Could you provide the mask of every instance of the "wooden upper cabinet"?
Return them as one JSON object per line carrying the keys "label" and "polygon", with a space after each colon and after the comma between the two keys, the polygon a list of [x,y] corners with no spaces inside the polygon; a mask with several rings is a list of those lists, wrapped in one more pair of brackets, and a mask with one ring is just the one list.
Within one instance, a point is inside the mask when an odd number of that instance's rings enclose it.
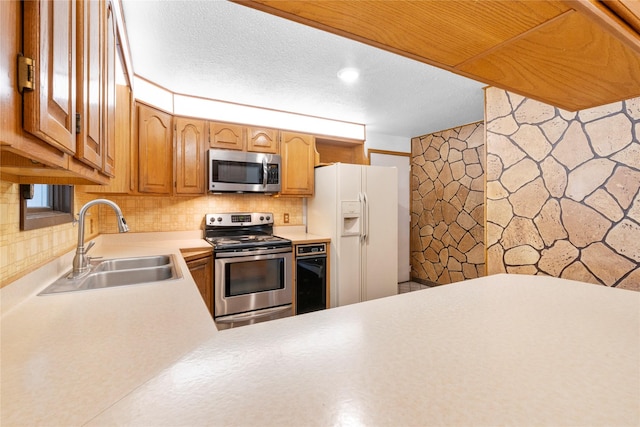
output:
{"label": "wooden upper cabinet", "polygon": [[205,194],[205,122],[200,120],[177,117],[175,119],[175,138],[176,142],[175,147],[175,194]]}
{"label": "wooden upper cabinet", "polygon": [[[601,2],[596,0],[462,1],[425,0],[421,1],[320,1],[236,0],[238,3],[369,44],[504,89],[568,110],[580,110],[640,96],[640,36],[637,31],[638,1],[622,0]],[[619,10],[617,15],[603,5]]]}
{"label": "wooden upper cabinet", "polygon": [[275,154],[278,153],[278,129],[271,129],[251,127],[247,127],[247,151],[263,153],[271,153]]}
{"label": "wooden upper cabinet", "polygon": [[167,113],[160,111],[142,104],[137,104],[137,113],[138,179],[138,191],[142,193],[162,194],[167,195],[172,193],[172,177],[173,173],[172,162],[173,157],[172,130],[172,116]]}
{"label": "wooden upper cabinet", "polygon": [[299,196],[312,196],[314,191],[315,140],[313,135],[310,135],[283,131],[280,135],[280,142],[282,166],[282,183],[280,195]]}
{"label": "wooden upper cabinet", "polygon": [[278,129],[261,128],[227,123],[209,122],[209,144],[210,148],[228,149],[241,151],[245,151],[267,153],[278,153]]}
{"label": "wooden upper cabinet", "polygon": [[24,55],[34,60],[35,80],[33,91],[25,90],[23,100],[23,123],[25,130],[66,153],[72,154],[76,152],[75,118],[76,108],[76,6],[79,2],[71,1],[55,1],[42,0],[24,2]]}
{"label": "wooden upper cabinet", "polygon": [[102,33],[105,28],[105,1],[77,1],[77,104],[79,118],[77,138],[77,149],[76,158],[98,169],[103,170],[103,143],[104,137],[103,130],[104,126],[103,107],[103,82],[107,82],[103,75],[103,48],[102,43],[104,39]]}
{"label": "wooden upper cabinet", "polygon": [[[106,22],[104,52],[104,74],[105,78],[102,85],[104,93],[104,104],[103,149],[103,161],[102,170],[104,174],[112,177],[115,175],[116,153],[116,96],[116,23],[113,9],[113,5],[110,1],[106,9]],[[128,107],[126,111],[131,111]]]}
{"label": "wooden upper cabinet", "polygon": [[244,126],[225,123],[209,122],[209,140],[210,148],[216,148],[236,150],[244,150],[244,143],[245,139],[244,134]]}

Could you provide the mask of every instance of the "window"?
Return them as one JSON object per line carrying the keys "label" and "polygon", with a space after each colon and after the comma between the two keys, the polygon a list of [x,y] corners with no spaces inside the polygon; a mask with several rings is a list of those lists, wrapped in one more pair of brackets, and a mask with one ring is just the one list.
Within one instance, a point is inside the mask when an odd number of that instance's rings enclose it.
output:
{"label": "window", "polygon": [[21,201],[20,230],[29,230],[53,226],[73,221],[73,205],[74,191],[73,186],[63,185],[28,184],[26,185],[20,185]]}

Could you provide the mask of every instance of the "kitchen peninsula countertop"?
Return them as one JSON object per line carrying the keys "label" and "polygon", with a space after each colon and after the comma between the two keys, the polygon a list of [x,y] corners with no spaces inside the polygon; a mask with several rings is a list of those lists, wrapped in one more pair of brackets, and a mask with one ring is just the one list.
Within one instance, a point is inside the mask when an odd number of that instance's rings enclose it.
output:
{"label": "kitchen peninsula countertop", "polygon": [[82,425],[217,333],[215,326],[180,253],[181,248],[210,248],[200,232],[107,234],[99,236],[90,254],[95,257],[112,258],[166,254],[173,254],[183,277],[179,279],[138,285],[37,296],[40,291],[72,267],[72,252],[0,290],[2,299],[1,342],[1,407],[0,426],[50,425]]}
{"label": "kitchen peninsula countertop", "polygon": [[[62,424],[67,425],[239,425],[321,425],[639,425],[640,417],[640,293],[540,276],[497,275],[357,304],[216,332],[192,281],[169,284],[138,285],[107,292],[80,292],[64,296],[31,297],[2,315],[2,425]],[[158,253],[184,245],[155,244]],[[119,247],[134,252],[133,244]]]}

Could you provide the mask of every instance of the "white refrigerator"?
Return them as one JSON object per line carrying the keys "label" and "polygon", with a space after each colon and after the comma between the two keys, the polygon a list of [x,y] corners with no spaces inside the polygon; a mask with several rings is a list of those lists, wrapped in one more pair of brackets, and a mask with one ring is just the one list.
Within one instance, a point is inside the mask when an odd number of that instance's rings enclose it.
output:
{"label": "white refrigerator", "polygon": [[331,237],[329,290],[330,306],[335,307],[397,294],[398,273],[397,264],[397,169],[393,167],[369,166],[337,163],[315,169],[315,194],[307,202],[307,229],[309,233]]}

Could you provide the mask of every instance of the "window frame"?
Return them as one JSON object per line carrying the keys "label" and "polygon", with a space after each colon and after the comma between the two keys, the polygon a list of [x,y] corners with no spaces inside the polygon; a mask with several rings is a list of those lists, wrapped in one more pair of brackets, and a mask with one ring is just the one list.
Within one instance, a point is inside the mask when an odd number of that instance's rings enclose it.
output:
{"label": "window frame", "polygon": [[25,231],[48,227],[74,222],[74,186],[68,185],[33,184],[36,185],[48,185],[52,194],[52,208],[40,207],[28,207],[27,202],[21,185],[20,197],[20,230]]}

